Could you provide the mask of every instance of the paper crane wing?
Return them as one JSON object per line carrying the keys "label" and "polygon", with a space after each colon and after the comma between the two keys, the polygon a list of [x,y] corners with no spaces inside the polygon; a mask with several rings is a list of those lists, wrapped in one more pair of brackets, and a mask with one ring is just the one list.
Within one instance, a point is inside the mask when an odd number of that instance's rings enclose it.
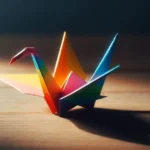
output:
{"label": "paper crane wing", "polygon": [[86,74],[83,69],[77,57],[76,56],[76,55],[71,46],[67,37],[66,32],[64,32],[63,37],[60,48],[56,63],[54,70],[53,76],[57,83],[60,87],[64,84],[64,80],[67,78],[68,74],[72,71],[84,80],[85,80],[86,76]]}
{"label": "paper crane wing", "polygon": [[60,97],[59,104],[60,115],[62,115],[70,109],[77,105],[83,105],[90,104],[94,102],[96,101],[94,100],[100,99],[100,93],[102,89],[106,76],[114,71],[118,68],[119,68],[119,65],[106,72],[102,75],[88,83],[82,86],[71,93],[61,98]]}
{"label": "paper crane wing", "polygon": [[39,80],[37,74],[3,74],[0,75],[0,80],[6,83],[23,93],[32,95],[39,96],[43,97],[44,96]]}
{"label": "paper crane wing", "polygon": [[91,81],[104,73],[109,69],[110,64],[113,52],[115,48],[116,40],[117,42],[118,32],[114,37],[107,49],[99,64],[98,65],[91,78],[89,81]]}

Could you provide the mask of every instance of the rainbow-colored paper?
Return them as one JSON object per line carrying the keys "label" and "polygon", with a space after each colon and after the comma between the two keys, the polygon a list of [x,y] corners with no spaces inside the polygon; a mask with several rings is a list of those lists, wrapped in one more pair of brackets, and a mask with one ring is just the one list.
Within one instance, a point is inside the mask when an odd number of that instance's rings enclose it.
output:
{"label": "rainbow-colored paper", "polygon": [[57,114],[61,116],[65,115],[66,112],[71,109],[77,105],[87,108],[93,108],[96,100],[104,97],[100,95],[100,94],[104,84],[107,75],[108,75],[118,68],[119,68],[119,65],[109,70],[110,63],[115,46],[116,41],[118,36],[118,34],[115,35],[106,52],[97,67],[89,81],[86,82],[86,74],[79,62],[79,61],[74,52],[69,42],[65,31],[64,33],[62,41],[57,59],[53,75],[49,71],[44,62],[36,51],[34,47],[26,47],[11,59],[10,64],[14,63],[18,59],[31,55],[33,62],[37,72],[38,77],[32,74],[31,75],[27,74],[13,74],[7,75],[9,74],[0,75],[0,79],[10,85],[22,92],[28,94],[44,97],[50,109],[53,114]]}

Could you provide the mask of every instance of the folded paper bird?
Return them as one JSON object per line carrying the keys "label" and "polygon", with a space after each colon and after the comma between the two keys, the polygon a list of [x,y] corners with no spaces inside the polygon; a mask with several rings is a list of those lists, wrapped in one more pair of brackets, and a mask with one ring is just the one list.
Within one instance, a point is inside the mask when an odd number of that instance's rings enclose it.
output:
{"label": "folded paper bird", "polygon": [[39,80],[33,75],[26,74],[20,75],[21,74],[7,75],[0,75],[0,79],[10,85],[22,92],[28,94],[44,97],[50,109],[53,114],[57,114],[60,116],[64,116],[67,111],[74,107],[78,105],[87,108],[93,108],[96,100],[105,97],[100,95],[103,86],[107,75],[108,75],[118,68],[119,68],[119,65],[109,70],[110,63],[114,49],[118,34],[115,35],[109,46],[97,67],[90,79],[86,83],[86,74],[80,64],[68,40],[65,32],[64,32],[62,41],[53,74],[52,76],[44,62],[36,51],[34,47],[27,47],[18,53],[11,59],[10,64],[14,63],[16,61],[21,58],[31,55],[34,65],[36,69]]}

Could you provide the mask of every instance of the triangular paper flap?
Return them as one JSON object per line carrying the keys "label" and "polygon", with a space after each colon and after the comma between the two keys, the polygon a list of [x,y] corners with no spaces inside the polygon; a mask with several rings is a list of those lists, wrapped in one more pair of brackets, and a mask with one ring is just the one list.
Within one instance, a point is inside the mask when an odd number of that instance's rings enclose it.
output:
{"label": "triangular paper flap", "polygon": [[7,79],[20,83],[30,86],[35,87],[41,89],[41,87],[39,79],[36,73],[32,73],[34,74],[0,74],[0,79]]}
{"label": "triangular paper flap", "polygon": [[44,95],[44,97],[52,113],[58,113],[59,101],[58,103],[60,96],[61,90],[59,86],[57,84],[55,80],[49,71],[44,62],[39,55],[32,55],[32,59],[34,63],[34,65],[36,69],[40,82]]}
{"label": "triangular paper flap", "polygon": [[72,92],[78,88],[84,85],[85,83],[86,85],[86,82],[74,73],[72,72],[71,72],[68,77],[67,81],[66,81],[64,86],[63,87],[62,92],[62,96],[64,96]]}
{"label": "triangular paper flap", "polygon": [[114,37],[109,46],[107,50],[101,60],[96,69],[94,73],[89,81],[91,81],[104,73],[109,69],[110,64],[112,57],[113,52],[115,48],[115,44],[117,40],[118,34],[118,32]]}
{"label": "triangular paper flap", "polygon": [[64,32],[62,41],[61,45],[57,59],[53,74],[54,78],[59,86],[61,87],[63,85],[64,81],[67,77],[70,72],[72,71],[82,78],[84,80],[86,77],[86,75],[82,67],[79,62],[78,58],[77,58],[75,53],[72,48],[70,43],[69,42],[67,37],[66,32]]}
{"label": "triangular paper flap", "polygon": [[[18,90],[23,93],[32,95],[39,96],[43,97],[43,95],[44,97],[43,92],[38,82],[38,80],[36,80],[36,77],[37,76],[31,75],[24,74],[26,75],[21,74],[21,75],[18,74],[14,75],[16,74],[9,75],[11,74],[7,75],[7,73],[4,77],[4,75],[0,75],[0,80],[4,82]],[[32,79],[33,82],[31,83],[27,83],[30,81],[26,79],[28,78],[28,79]],[[35,78],[33,78],[34,76]]]}

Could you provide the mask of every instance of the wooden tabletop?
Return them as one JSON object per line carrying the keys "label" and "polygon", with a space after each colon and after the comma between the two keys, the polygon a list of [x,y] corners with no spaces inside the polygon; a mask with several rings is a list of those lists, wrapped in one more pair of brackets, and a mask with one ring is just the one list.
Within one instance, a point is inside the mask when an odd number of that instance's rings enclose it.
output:
{"label": "wooden tabletop", "polygon": [[66,149],[70,150],[83,149],[120,149],[124,150],[131,149],[141,150],[150,149],[150,89],[150,73],[114,73],[113,75],[109,76],[104,87],[102,94],[108,96],[101,100],[97,101],[94,110],[87,110],[80,107],[76,107],[67,114],[66,118],[62,118],[51,114],[48,107],[43,98],[23,94],[4,83],[0,82],[0,149]]}

